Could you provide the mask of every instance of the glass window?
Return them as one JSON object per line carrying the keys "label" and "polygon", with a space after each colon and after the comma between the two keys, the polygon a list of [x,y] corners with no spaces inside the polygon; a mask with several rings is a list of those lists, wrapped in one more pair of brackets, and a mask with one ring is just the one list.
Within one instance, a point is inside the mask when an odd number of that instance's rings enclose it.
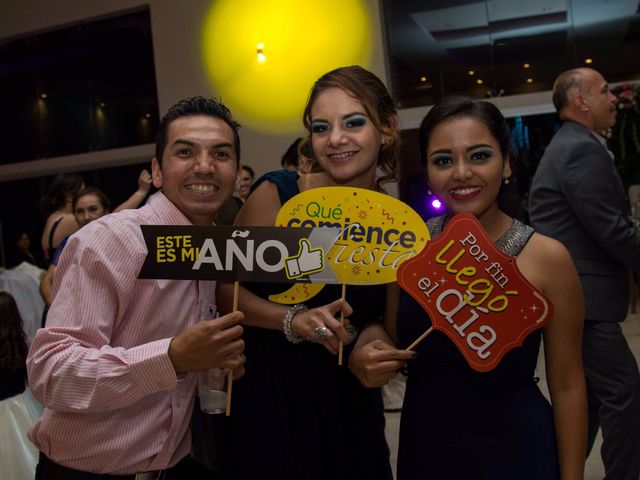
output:
{"label": "glass window", "polygon": [[158,118],[158,106],[149,10],[137,12],[20,38],[0,42],[0,102],[4,115],[0,116],[0,140],[6,147],[0,159],[0,163],[11,163],[149,143],[154,142]]}

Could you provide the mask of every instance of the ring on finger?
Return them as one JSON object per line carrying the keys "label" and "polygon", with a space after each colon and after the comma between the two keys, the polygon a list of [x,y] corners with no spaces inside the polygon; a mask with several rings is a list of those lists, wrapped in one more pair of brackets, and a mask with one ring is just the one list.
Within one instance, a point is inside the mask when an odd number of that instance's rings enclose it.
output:
{"label": "ring on finger", "polygon": [[318,326],[313,329],[313,333],[315,338],[322,342],[325,338],[327,334],[328,329],[327,327],[323,325],[324,326]]}

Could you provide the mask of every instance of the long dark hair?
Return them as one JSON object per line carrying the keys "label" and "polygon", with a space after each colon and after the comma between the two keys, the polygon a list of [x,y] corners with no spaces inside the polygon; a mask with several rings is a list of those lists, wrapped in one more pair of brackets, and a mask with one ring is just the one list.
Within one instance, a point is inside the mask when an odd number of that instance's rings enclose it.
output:
{"label": "long dark hair", "polygon": [[14,299],[12,295],[5,291],[0,290],[0,368],[5,369],[17,369],[24,366],[28,352],[26,340],[26,336],[23,329],[23,322]]}
{"label": "long dark hair", "polygon": [[424,168],[426,175],[427,157],[427,150],[432,132],[440,124],[454,118],[467,117],[475,118],[485,125],[492,135],[497,140],[504,161],[509,163],[512,174],[507,185],[502,184],[497,198],[499,208],[509,215],[514,216],[518,214],[519,205],[516,184],[516,178],[513,160],[515,156],[512,151],[512,146],[509,126],[504,117],[494,104],[486,101],[477,100],[467,96],[455,96],[445,97],[433,106],[422,120],[418,134],[420,163]]}
{"label": "long dark hair", "polygon": [[47,216],[65,205],[67,196],[76,194],[82,187],[84,183],[82,177],[76,174],[57,174],[54,178],[49,186],[47,194],[43,197],[41,202],[44,215]]}
{"label": "long dark hair", "polygon": [[376,129],[389,139],[382,145],[379,155],[378,166],[384,174],[377,180],[378,187],[396,178],[400,144],[400,136],[394,124],[396,112],[394,103],[388,91],[380,79],[372,73],[359,66],[349,66],[336,69],[325,74],[316,81],[313,86],[303,113],[303,123],[309,133],[298,149],[305,152],[310,152],[311,156],[309,156],[311,171],[317,171],[317,162],[311,147],[311,110],[319,94],[330,88],[339,88],[361,103]]}

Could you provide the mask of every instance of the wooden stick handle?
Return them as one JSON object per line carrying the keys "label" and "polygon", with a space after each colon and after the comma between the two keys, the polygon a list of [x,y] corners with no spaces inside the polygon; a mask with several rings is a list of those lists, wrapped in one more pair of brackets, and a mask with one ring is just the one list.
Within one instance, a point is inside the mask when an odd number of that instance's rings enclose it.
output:
{"label": "wooden stick handle", "polygon": [[[227,373],[227,389],[226,410],[225,415],[230,417],[231,405],[231,401],[233,381],[233,372],[230,368]],[[235,280],[234,284],[233,299],[233,304],[232,311],[236,311],[238,307],[238,298],[239,282]]]}
{"label": "wooden stick handle", "polygon": [[231,408],[231,401],[233,381],[233,372],[230,368],[227,373],[227,388],[226,409],[225,414],[227,417],[230,416]]}
{"label": "wooden stick handle", "polygon": [[233,300],[233,306],[231,310],[236,311],[238,307],[238,299],[239,283],[238,281],[234,281]]}
{"label": "wooden stick handle", "polygon": [[433,330],[433,326],[427,330],[410,345],[406,350],[407,350],[411,351],[428,336]]}
{"label": "wooden stick handle", "polygon": [[[341,338],[339,341],[338,363],[341,366],[343,363],[343,342]],[[346,298],[346,284],[342,284],[342,292],[341,299],[344,301]],[[342,309],[341,308],[340,320],[342,325],[344,326],[344,313]]]}

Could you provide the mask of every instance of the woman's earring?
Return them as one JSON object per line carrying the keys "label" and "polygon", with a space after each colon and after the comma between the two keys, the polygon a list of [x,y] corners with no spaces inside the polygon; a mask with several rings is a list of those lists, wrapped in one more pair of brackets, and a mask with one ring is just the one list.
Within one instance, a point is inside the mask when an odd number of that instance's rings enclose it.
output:
{"label": "woman's earring", "polygon": [[390,137],[386,135],[383,135],[382,138],[382,144],[386,144],[389,143],[390,139]]}
{"label": "woman's earring", "polygon": [[503,180],[504,185],[509,185],[510,181],[510,178],[508,177],[504,177]]}
{"label": "woman's earring", "polygon": [[427,193],[430,197],[432,194],[432,192],[429,187]]}

